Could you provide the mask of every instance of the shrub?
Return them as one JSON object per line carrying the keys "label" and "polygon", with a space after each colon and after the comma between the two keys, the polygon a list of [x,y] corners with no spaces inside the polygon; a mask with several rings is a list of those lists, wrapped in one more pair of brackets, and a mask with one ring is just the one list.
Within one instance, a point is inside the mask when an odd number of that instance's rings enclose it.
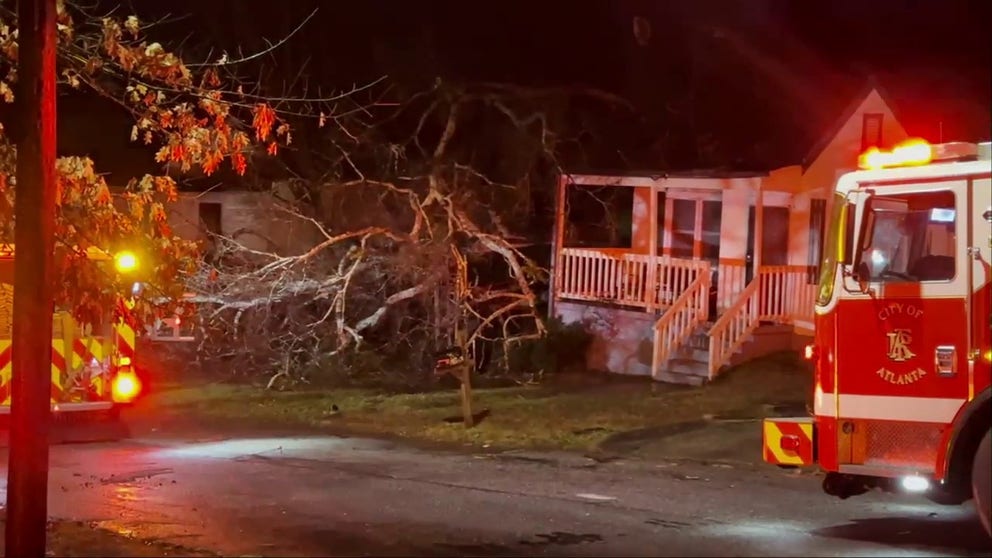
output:
{"label": "shrub", "polygon": [[580,323],[566,324],[555,318],[547,323],[547,335],[539,339],[534,339],[515,344],[508,350],[507,363],[511,374],[553,373],[567,370],[584,364],[586,352],[591,341],[591,336]]}

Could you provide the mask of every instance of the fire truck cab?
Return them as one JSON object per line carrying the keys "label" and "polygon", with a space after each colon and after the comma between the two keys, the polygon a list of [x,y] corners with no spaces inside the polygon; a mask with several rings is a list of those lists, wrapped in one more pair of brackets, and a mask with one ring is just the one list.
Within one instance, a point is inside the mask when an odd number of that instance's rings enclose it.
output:
{"label": "fire truck cab", "polygon": [[992,394],[990,383],[992,308],[992,143],[932,145],[914,139],[889,151],[871,150],[862,155],[859,170],[842,175],[836,183],[815,308],[814,342],[806,348],[806,357],[816,365],[812,417],[765,419],[763,426],[763,460],[781,466],[817,465],[826,472],[823,488],[826,493],[845,498],[876,489],[922,493],[942,504],[959,504],[973,498],[982,524],[990,535]]}
{"label": "fire truck cab", "polygon": [[[122,320],[114,320],[111,309],[107,310],[101,324],[84,326],[73,319],[72,314],[57,309],[53,316],[51,383],[51,403],[53,413],[104,412],[114,416],[121,407],[132,403],[141,390],[141,384],[134,370],[135,354],[135,330]],[[4,243],[0,248],[0,415],[10,414],[12,366],[12,316],[14,285],[14,245]],[[129,252],[121,252],[115,257],[101,250],[89,249],[86,255],[93,260],[111,263],[121,272],[128,272],[138,265],[135,256]]]}

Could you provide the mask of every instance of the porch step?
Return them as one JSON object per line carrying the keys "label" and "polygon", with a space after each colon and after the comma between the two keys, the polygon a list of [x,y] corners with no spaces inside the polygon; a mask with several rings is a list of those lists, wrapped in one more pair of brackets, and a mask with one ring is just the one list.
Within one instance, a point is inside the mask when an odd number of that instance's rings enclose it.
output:
{"label": "porch step", "polygon": [[673,358],[668,363],[660,372],[655,379],[662,382],[685,385],[700,386],[704,384],[708,378],[708,364],[704,361],[700,361],[692,359]]}
{"label": "porch step", "polygon": [[[697,386],[707,383],[709,376],[709,328],[701,328],[688,339],[684,345],[676,350],[669,361],[665,363],[656,379],[663,382]],[[752,333],[745,337],[744,341],[734,352],[729,363],[721,367],[721,371],[766,354],[789,348],[785,338],[792,336],[793,327],[789,325],[775,324],[762,324]]]}

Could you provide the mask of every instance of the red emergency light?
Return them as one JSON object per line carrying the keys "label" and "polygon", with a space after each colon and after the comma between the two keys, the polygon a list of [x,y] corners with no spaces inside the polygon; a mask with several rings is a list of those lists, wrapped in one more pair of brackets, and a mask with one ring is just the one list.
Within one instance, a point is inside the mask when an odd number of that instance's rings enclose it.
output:
{"label": "red emergency light", "polygon": [[869,148],[859,158],[859,165],[861,169],[875,170],[885,168],[926,165],[936,161],[945,161],[959,159],[973,158],[977,156],[978,151],[976,143],[956,142],[940,144],[930,144],[926,140],[914,138],[902,142],[889,151],[883,151],[876,147]]}

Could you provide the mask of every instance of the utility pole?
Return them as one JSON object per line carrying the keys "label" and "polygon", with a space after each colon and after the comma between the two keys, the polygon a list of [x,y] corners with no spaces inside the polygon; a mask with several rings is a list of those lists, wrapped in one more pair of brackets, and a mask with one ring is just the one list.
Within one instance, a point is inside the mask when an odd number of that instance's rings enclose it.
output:
{"label": "utility pole", "polygon": [[18,19],[18,78],[15,101],[19,105],[15,118],[19,118],[16,169],[14,291],[13,300],[11,429],[7,487],[6,556],[40,558],[45,556],[46,540],[49,446],[53,312],[53,261],[56,182],[56,106],[55,83],[56,44],[56,0],[19,0],[17,5]]}

